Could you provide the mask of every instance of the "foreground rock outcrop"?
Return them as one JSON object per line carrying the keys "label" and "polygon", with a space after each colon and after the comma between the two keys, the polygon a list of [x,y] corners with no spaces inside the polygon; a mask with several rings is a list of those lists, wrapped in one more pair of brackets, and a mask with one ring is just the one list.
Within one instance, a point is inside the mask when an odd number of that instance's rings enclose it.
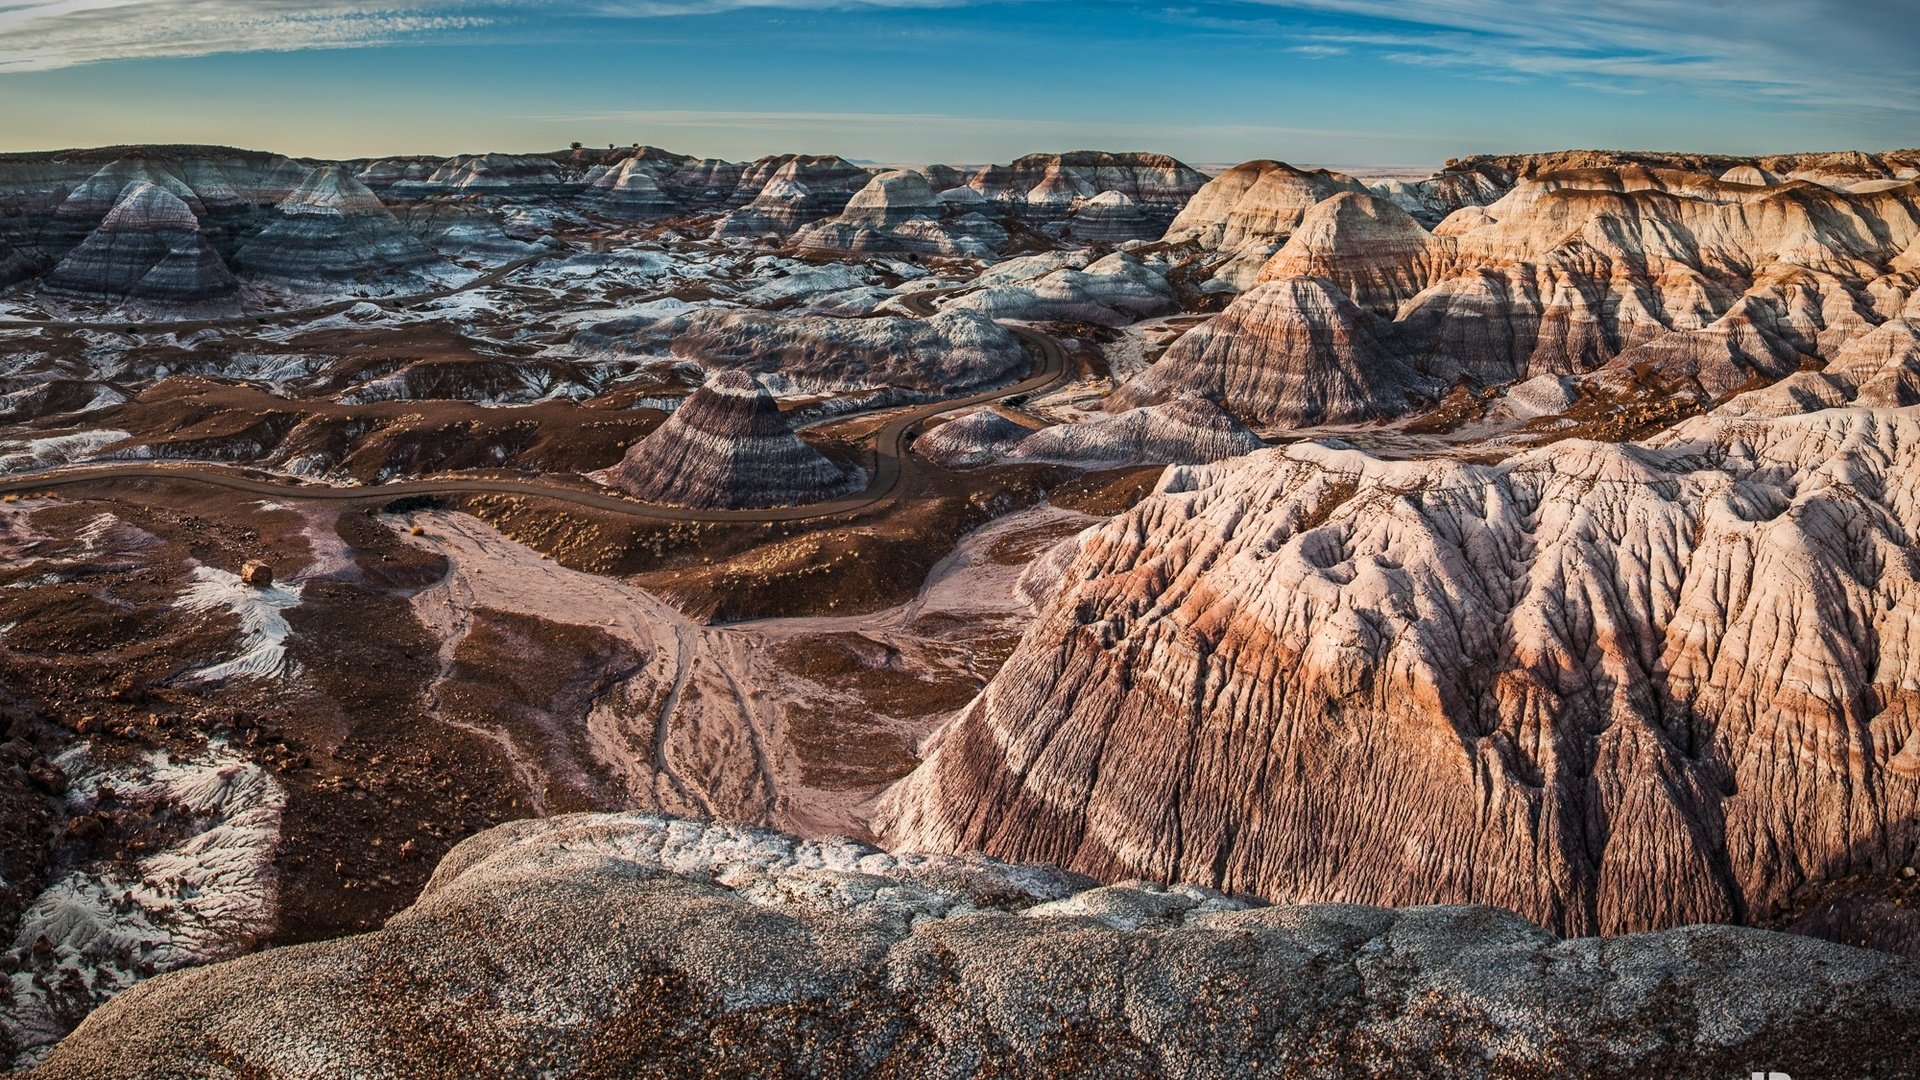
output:
{"label": "foreground rock outcrop", "polygon": [[1562,932],[1618,932],[1769,917],[1806,885],[1911,865],[1920,851],[1920,587],[1910,541],[1920,527],[1920,410],[1832,409],[1771,420],[1703,416],[1649,446],[1565,442],[1488,467],[1447,460],[1392,461],[1316,443],[1165,473],[1156,497],[1040,561],[1029,577],[1044,609],[1016,652],[979,698],[938,736],[925,764],[890,792],[879,827],[894,846],[1053,862],[1099,876],[1186,881],[1299,901],[1497,903]]}
{"label": "foreground rock outcrop", "polygon": [[756,378],[742,371],[724,371],[711,378],[680,405],[666,422],[628,450],[621,462],[596,476],[605,483],[644,501],[700,508],[736,509],[796,505],[825,501],[858,491],[866,484],[863,471],[839,467],[796,435],[769,394]]}
{"label": "foreground rock outcrop", "polygon": [[805,842],[765,831],[639,815],[577,816],[499,826],[452,850],[416,903],[378,931],[160,977],[114,999],[56,1049],[36,1077],[161,1077],[236,1074],[267,1078],[500,1074],[848,1077],[1393,1075],[1397,1076],[1738,1075],[1769,1068],[1807,1075],[1893,1074],[1920,1048],[1920,970],[1895,958],[1802,938],[1719,926],[1613,940],[1560,940],[1506,913],[1476,907],[1393,910],[1341,905],[1264,908],[1204,890],[1133,884],[1106,888],[1051,870],[954,857],[893,855],[850,841]]}

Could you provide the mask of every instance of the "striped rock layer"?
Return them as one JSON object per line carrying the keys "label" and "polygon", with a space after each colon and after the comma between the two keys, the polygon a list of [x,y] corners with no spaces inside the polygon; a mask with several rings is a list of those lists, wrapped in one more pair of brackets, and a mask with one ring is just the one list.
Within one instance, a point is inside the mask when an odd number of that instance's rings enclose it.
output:
{"label": "striped rock layer", "polygon": [[697,390],[657,429],[628,450],[621,462],[598,475],[603,482],[645,501],[699,508],[739,509],[795,505],[826,501],[858,491],[866,484],[863,473],[837,466],[797,436],[781,415],[773,398],[755,378],[743,372],[729,371],[716,374]]}
{"label": "striped rock layer", "polygon": [[440,257],[417,238],[345,166],[329,165],[314,169],[299,188],[280,204],[273,221],[242,245],[235,255],[236,266],[258,275],[286,280],[319,282],[375,279],[427,268],[439,263]]}
{"label": "striped rock layer", "polygon": [[1493,205],[1462,208],[1430,232],[1392,202],[1359,192],[1341,192],[1309,208],[1260,273],[1260,282],[1228,307],[1218,326],[1202,326],[1177,342],[1122,402],[1129,406],[1196,389],[1257,424],[1336,423],[1391,417],[1432,399],[1462,380],[1483,385],[1606,369],[1612,379],[1647,370],[1704,401],[1829,360],[1848,341],[1893,318],[1912,317],[1920,272],[1920,180],[1841,191],[1802,180],[1768,188],[1725,183],[1701,174],[1632,166],[1553,173],[1524,181]]}
{"label": "striped rock layer", "polygon": [[130,183],[110,213],[82,244],[66,255],[43,281],[49,291],[93,299],[132,299],[161,302],[193,302],[232,294],[238,283],[201,234],[199,220],[190,206],[171,190],[142,180]]}
{"label": "striped rock layer", "polygon": [[938,735],[925,763],[888,793],[877,829],[894,846],[1051,862],[1108,879],[1139,875],[1303,901],[1498,904],[1562,932],[1607,933],[1765,917],[1800,887],[1860,873],[1891,873],[1920,854],[1920,688],[1920,410],[1841,408],[1764,420],[1709,414],[1649,446],[1567,442],[1487,467],[1452,460],[1392,461],[1317,444],[1297,444],[1211,466],[1171,468],[1154,497],[1037,563],[1029,582],[1047,597],[1031,630],[984,693]]}

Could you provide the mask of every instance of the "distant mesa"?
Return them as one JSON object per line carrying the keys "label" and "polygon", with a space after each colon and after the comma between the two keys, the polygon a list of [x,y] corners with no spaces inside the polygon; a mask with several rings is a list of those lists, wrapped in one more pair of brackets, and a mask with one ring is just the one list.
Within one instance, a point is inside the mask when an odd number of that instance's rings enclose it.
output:
{"label": "distant mesa", "polygon": [[[786,161],[770,176],[749,202],[723,217],[714,229],[715,238],[747,239],[771,235],[786,237],[809,223],[840,213],[859,190],[869,185],[870,173],[840,158],[796,157]],[[749,170],[749,179],[758,171]]]}
{"label": "distant mesa", "polygon": [[588,190],[582,197],[582,201],[601,214],[622,219],[641,219],[665,216],[681,212],[683,207],[661,187],[654,167],[644,159],[635,157],[611,167],[601,167],[597,176],[590,172]]}
{"label": "distant mesa", "polygon": [[692,393],[660,427],[629,449],[621,462],[595,476],[604,483],[644,501],[702,509],[740,509],[788,506],[827,501],[857,492],[866,485],[863,471],[840,467],[797,436],[782,415],[774,398],[754,376],[740,371],[722,371]]}
{"label": "distant mesa", "polygon": [[442,264],[439,256],[405,227],[344,165],[327,165],[314,169],[302,184],[277,207],[275,219],[243,244],[234,257],[236,265],[248,272],[280,280],[310,282],[349,281],[406,275]]}
{"label": "distant mesa", "polygon": [[1106,191],[1118,192],[1149,211],[1169,220],[1205,185],[1207,177],[1175,159],[1159,154],[1082,151],[1068,153],[1027,155],[1009,164],[984,167],[968,183],[987,200],[1010,205],[1042,219],[1063,217],[1078,200],[1090,199]]}
{"label": "distant mesa", "polygon": [[439,194],[486,195],[522,198],[555,196],[579,190],[559,162],[544,156],[487,153],[461,155],[445,160],[423,180],[405,179],[392,183],[390,189],[395,196],[419,198]]}
{"label": "distant mesa", "polygon": [[50,291],[90,299],[196,302],[228,296],[239,284],[200,232],[200,222],[190,207],[174,191],[148,181],[133,181],[99,225],[47,275],[43,284]]}
{"label": "distant mesa", "polygon": [[951,255],[989,258],[1009,239],[1005,228],[970,209],[968,204],[938,197],[922,172],[897,170],[878,174],[853,197],[837,217],[802,228],[793,240],[795,248],[873,254]]}

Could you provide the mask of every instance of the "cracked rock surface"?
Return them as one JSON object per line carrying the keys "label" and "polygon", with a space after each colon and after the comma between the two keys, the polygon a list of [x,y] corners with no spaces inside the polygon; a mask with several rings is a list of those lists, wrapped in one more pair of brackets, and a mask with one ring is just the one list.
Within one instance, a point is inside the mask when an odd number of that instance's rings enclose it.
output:
{"label": "cracked rock surface", "polygon": [[415,905],[372,934],[267,953],[153,980],[113,1000],[52,1053],[40,1077],[421,1076],[496,1074],[506,1061],[528,1076],[1281,1076],[1382,1074],[1414,1076],[1721,1075],[1766,1068],[1854,1074],[1895,1069],[1916,1050],[1920,973],[1896,958],[1791,936],[1706,926],[1612,940],[1563,940],[1492,908],[1260,907],[1207,890],[1132,884],[1098,888],[1062,872],[966,857],[892,855],[853,841],[808,842],[761,830],[642,815],[583,815],[502,825],[451,851]]}

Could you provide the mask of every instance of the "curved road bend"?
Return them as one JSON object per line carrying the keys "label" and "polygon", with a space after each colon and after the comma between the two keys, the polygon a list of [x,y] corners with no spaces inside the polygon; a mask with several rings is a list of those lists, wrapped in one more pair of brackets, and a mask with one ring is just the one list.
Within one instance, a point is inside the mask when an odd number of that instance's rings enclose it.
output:
{"label": "curved road bend", "polygon": [[1026,328],[1003,324],[1035,354],[1031,375],[1015,385],[909,408],[880,428],[875,441],[875,466],[865,491],[838,500],[801,506],[740,510],[705,510],[639,502],[617,494],[529,480],[471,479],[416,480],[356,487],[337,487],[258,479],[236,468],[208,463],[148,464],[123,463],[60,470],[0,480],[0,495],[46,491],[79,484],[116,480],[183,480],[271,498],[345,501],[382,500],[429,495],[496,494],[536,497],[639,518],[688,522],[792,522],[850,514],[886,503],[896,495],[910,458],[905,447],[914,428],[928,419],[950,411],[1037,392],[1055,385],[1065,374],[1065,353],[1056,339]]}

